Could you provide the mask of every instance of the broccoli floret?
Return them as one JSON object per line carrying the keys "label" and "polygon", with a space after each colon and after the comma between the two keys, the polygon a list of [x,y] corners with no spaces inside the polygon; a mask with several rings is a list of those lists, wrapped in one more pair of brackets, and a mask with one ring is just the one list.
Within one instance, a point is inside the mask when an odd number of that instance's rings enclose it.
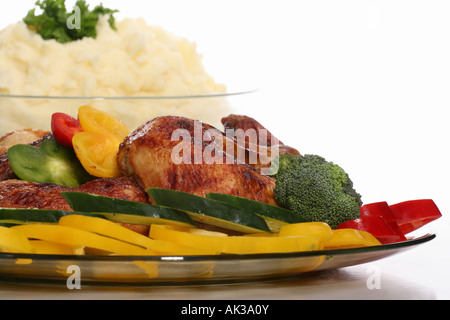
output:
{"label": "broccoli floret", "polygon": [[346,172],[338,165],[328,161],[322,157],[317,155],[304,155],[300,156],[286,155],[281,155],[278,160],[278,171],[274,176],[276,179],[276,186],[274,190],[275,198],[279,205],[300,214],[306,219],[310,221],[321,221],[327,223],[333,228],[346,221],[359,218],[360,214],[359,208],[362,204],[361,195],[354,190],[353,183]]}

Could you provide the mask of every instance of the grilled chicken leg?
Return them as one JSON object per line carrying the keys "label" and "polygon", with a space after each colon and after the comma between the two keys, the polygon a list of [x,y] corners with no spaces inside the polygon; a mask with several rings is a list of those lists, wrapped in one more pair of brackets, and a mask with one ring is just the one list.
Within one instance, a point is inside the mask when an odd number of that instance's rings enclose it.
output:
{"label": "grilled chicken leg", "polygon": [[[286,145],[277,138],[262,125],[259,122],[252,118],[244,115],[238,115],[232,114],[225,117],[220,120],[224,126],[225,132],[229,135],[231,135],[236,138],[236,142],[242,145],[246,148],[253,149],[263,144],[269,147],[276,147],[279,154],[300,155],[300,152],[294,148]],[[240,132],[265,132],[264,139],[251,142],[252,141],[246,140],[241,142],[238,136],[236,136],[236,132],[239,132],[238,130],[242,130]]]}
{"label": "grilled chicken leg", "polygon": [[209,192],[216,192],[236,195],[276,205],[273,193],[275,185],[275,180],[236,158],[235,153],[239,148],[233,138],[228,137],[221,131],[209,125],[183,117],[163,116],[149,121],[138,128],[126,138],[120,147],[118,155],[118,163],[122,174],[133,177],[144,188],[157,187],[182,191],[202,196]]}

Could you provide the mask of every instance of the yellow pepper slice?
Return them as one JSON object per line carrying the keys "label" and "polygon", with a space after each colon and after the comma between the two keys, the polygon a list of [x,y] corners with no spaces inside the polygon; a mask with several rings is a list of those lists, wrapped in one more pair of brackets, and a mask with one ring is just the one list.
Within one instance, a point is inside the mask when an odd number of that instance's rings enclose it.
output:
{"label": "yellow pepper slice", "polygon": [[282,226],[279,232],[279,237],[292,236],[316,236],[321,237],[325,241],[329,240],[333,235],[333,231],[329,225],[325,223],[321,222],[306,222],[302,223],[298,223],[290,224]]}
{"label": "yellow pepper slice", "polygon": [[196,249],[198,255],[205,254],[220,254],[223,247],[223,241],[227,238],[226,234],[218,232],[213,232],[201,229],[181,226],[152,224],[150,227],[149,237],[153,239],[168,241]]}
{"label": "yellow pepper slice", "polygon": [[104,112],[88,106],[81,106],[78,111],[78,117],[83,131],[76,134],[72,137],[72,142],[76,155],[87,172],[94,176],[103,178],[116,177],[120,175],[116,159],[120,144],[130,132],[127,126],[118,119]]}
{"label": "yellow pepper slice", "polygon": [[175,226],[171,225],[152,225],[150,229],[150,237],[156,239],[160,239],[172,241],[199,249],[208,250],[212,254],[226,253],[237,254],[269,253],[280,252],[291,252],[300,251],[319,250],[323,248],[323,242],[322,238],[315,236],[297,236],[293,237],[261,236],[229,236],[223,233],[218,232],[214,232],[196,228]]}
{"label": "yellow pepper slice", "polygon": [[31,245],[34,253],[39,254],[50,254],[73,255],[84,255],[84,247],[76,248],[72,248],[68,246],[53,242],[41,240],[30,240]]}
{"label": "yellow pepper slice", "polygon": [[130,132],[129,128],[122,122],[118,119],[107,113],[89,106],[81,106],[78,110],[78,119],[84,131],[94,133],[100,134],[106,136],[111,135],[117,140],[121,142]]}
{"label": "yellow pepper slice", "polygon": [[87,172],[92,175],[97,177],[104,178],[118,177],[120,174],[117,162],[117,156],[119,145],[118,141],[107,136],[89,132],[81,132],[74,135],[72,139],[74,150],[80,162]]}
{"label": "yellow pepper slice", "polygon": [[95,233],[122,241],[151,250],[157,254],[165,255],[169,254],[184,255],[188,255],[197,254],[197,252],[191,248],[180,245],[172,242],[160,240],[155,240],[124,227],[112,221],[96,217],[92,217],[80,215],[66,215],[68,216],[61,217],[58,224],[64,226],[71,227]]}
{"label": "yellow pepper slice", "polygon": [[334,249],[353,248],[360,247],[381,245],[381,243],[371,234],[365,231],[353,229],[347,228],[349,229],[337,229],[333,231],[333,237],[325,242],[324,247],[326,249]]}
{"label": "yellow pepper slice", "polygon": [[26,225],[14,226],[10,228],[21,232],[30,239],[44,240],[61,244],[74,248],[86,247],[109,252],[113,254],[128,255],[154,255],[154,252],[128,243],[86,231],[70,227],[60,225],[40,224],[30,224]]}
{"label": "yellow pepper slice", "polygon": [[247,254],[270,253],[293,252],[320,250],[323,248],[323,242],[321,237],[315,236],[300,236],[278,237],[263,237],[241,236],[231,236],[226,238],[224,242],[223,253],[240,254]]}
{"label": "yellow pepper slice", "polygon": [[28,239],[24,234],[17,230],[12,229],[7,227],[0,226],[0,252],[19,253],[32,253],[33,249]]}

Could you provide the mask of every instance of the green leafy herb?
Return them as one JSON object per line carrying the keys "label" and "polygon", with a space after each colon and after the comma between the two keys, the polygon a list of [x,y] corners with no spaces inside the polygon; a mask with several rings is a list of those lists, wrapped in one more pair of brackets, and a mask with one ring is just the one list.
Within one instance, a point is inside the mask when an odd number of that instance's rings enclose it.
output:
{"label": "green leafy herb", "polygon": [[28,27],[36,31],[44,40],[54,39],[61,43],[65,43],[81,39],[84,37],[90,37],[94,38],[97,36],[96,27],[100,16],[109,15],[109,23],[111,28],[115,30],[115,21],[113,14],[119,11],[106,8],[101,4],[96,6],[93,10],[89,10],[89,6],[85,0],[78,0],[71,12],[67,12],[65,4],[65,0],[39,0],[34,4],[42,10],[42,14],[36,15],[36,8],[30,10],[27,15],[23,20]]}

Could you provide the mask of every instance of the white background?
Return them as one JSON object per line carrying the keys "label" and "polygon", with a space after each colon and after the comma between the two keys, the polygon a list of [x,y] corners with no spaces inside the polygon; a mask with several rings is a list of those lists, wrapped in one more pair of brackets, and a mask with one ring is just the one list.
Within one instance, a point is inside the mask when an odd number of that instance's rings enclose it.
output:
{"label": "white background", "polygon": [[[445,216],[430,226],[439,236],[423,248],[417,248],[404,256],[424,263],[433,259],[429,264],[408,265],[411,274],[419,272],[431,289],[436,291],[432,297],[449,297],[450,280],[444,270],[449,268],[449,226],[450,202],[449,198],[450,162],[449,96],[450,80],[450,1],[371,1],[359,0],[351,1],[235,0],[219,1],[194,0],[136,1],[103,0],[105,7],[120,9],[117,19],[128,17],[144,17],[148,24],[160,25],[167,30],[196,42],[208,72],[231,88],[260,89],[255,93],[242,98],[246,105],[237,111],[255,117],[284,142],[297,148],[303,153],[316,153],[341,165],[350,175],[364,202],[387,201],[391,204],[411,199],[433,198]],[[22,1],[8,2],[8,11],[4,7],[0,12],[0,28],[21,19],[36,1]],[[423,268],[433,268],[442,261],[440,272],[425,272]],[[101,1],[88,1],[93,6]],[[75,1],[67,1],[68,6]]]}

